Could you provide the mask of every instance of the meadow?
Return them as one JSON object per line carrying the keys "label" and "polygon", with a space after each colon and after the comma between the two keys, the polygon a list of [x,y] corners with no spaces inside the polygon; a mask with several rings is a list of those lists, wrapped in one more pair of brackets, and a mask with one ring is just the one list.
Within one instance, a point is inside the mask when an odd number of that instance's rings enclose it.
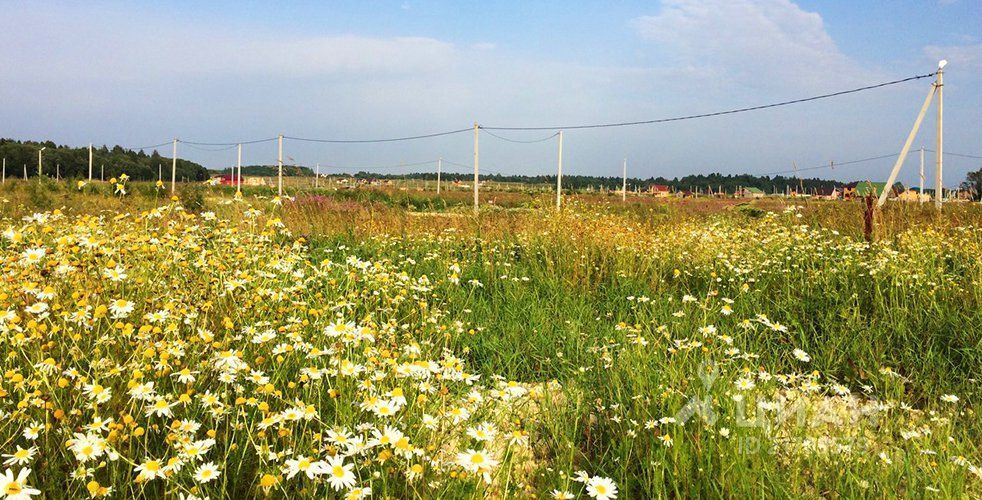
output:
{"label": "meadow", "polygon": [[552,208],[549,193],[489,193],[480,215],[470,214],[469,193],[365,190],[312,190],[279,200],[269,189],[182,186],[177,197],[150,183],[88,184],[31,180],[0,185],[2,380],[0,386],[1,493],[8,497],[297,498],[415,498],[916,497],[969,498],[982,496],[982,422],[978,415],[982,339],[982,206],[951,203],[940,215],[929,205],[890,203],[876,218],[876,229],[867,242],[860,203],[789,200],[658,200],[598,195],[569,196],[561,213]]}

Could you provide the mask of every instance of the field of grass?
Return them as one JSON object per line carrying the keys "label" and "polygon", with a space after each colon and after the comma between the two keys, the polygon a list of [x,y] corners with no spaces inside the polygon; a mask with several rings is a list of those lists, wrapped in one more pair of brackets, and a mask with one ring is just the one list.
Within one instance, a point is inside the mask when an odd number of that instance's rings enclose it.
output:
{"label": "field of grass", "polygon": [[477,217],[470,213],[469,194],[355,190],[305,193],[280,201],[266,188],[247,189],[241,198],[226,188],[183,187],[175,201],[152,185],[131,185],[119,196],[110,185],[9,182],[0,188],[2,270],[0,432],[6,479],[0,474],[0,494],[38,490],[49,497],[359,498],[369,494],[383,498],[946,497],[982,497],[982,420],[978,415],[982,338],[982,206],[952,203],[940,216],[931,206],[889,204],[878,216],[873,242],[864,240],[860,203],[714,200],[630,200],[597,195],[569,197],[561,214],[551,208],[549,194],[503,193]]}

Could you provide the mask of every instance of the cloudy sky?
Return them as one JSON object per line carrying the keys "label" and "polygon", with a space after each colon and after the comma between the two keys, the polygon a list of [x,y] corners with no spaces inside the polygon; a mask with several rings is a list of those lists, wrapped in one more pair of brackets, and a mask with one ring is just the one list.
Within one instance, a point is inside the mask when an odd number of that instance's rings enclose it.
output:
{"label": "cloudy sky", "polygon": [[[939,58],[950,60],[945,75],[945,150],[971,154],[982,154],[982,2],[971,0],[863,2],[764,0],[672,0],[637,2],[434,2],[409,0],[392,2],[3,2],[0,34],[0,136],[27,139],[43,138],[66,144],[119,144],[132,147],[162,143],[174,137],[201,142],[236,142],[284,135],[311,138],[359,139],[423,134],[472,126],[550,126],[654,119],[783,101],[932,72]],[[676,177],[692,173],[771,173],[898,152],[931,82],[925,79],[879,90],[766,111],[683,122],[565,133],[565,172],[616,176],[626,156],[631,175]],[[355,168],[423,162],[442,157],[456,163],[471,165],[473,137],[467,133],[401,143],[344,145],[286,141],[285,154],[294,162]],[[555,171],[556,141],[519,144],[481,136],[482,167],[490,172],[539,174]],[[888,159],[809,173],[844,180],[884,178],[892,164]],[[234,150],[206,151],[181,144],[180,155],[217,169],[235,163]],[[276,145],[272,142],[244,146],[244,163],[275,163]],[[956,182],[982,162],[953,156],[945,162],[946,181]],[[933,148],[935,119],[932,111],[914,145]],[[550,132],[498,132],[512,139],[535,140]],[[901,180],[911,183],[916,176],[916,158],[910,159]]]}

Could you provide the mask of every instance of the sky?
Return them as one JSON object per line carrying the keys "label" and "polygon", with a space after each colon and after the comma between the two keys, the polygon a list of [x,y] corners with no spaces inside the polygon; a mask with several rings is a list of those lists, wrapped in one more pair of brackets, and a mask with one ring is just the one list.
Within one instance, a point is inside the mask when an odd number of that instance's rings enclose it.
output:
{"label": "sky", "polygon": [[[90,143],[135,147],[164,143],[175,137],[191,142],[231,143],[285,136],[333,139],[372,139],[426,134],[474,126],[560,126],[656,119],[758,105],[827,93],[933,72],[939,59],[946,58],[944,97],[945,151],[982,156],[982,2],[975,0],[894,0],[886,2],[755,0],[681,0],[600,2],[446,1],[254,2],[249,1],[93,2],[0,1],[0,136],[80,146]],[[933,80],[924,79],[863,93],[756,112],[680,122],[564,132],[564,174],[619,175],[625,157],[631,177],[674,177],[711,172],[767,174],[898,153]],[[399,166],[445,158],[444,171],[470,171],[473,160],[473,134],[468,132],[431,139],[377,144],[329,144],[284,140],[285,162],[310,166],[320,163],[322,173],[363,169],[389,173],[436,169],[435,165]],[[533,174],[555,173],[558,147],[555,138],[530,144],[509,142],[481,133],[480,152],[482,172]],[[849,180],[885,180],[893,161],[887,159],[808,171],[809,176]],[[179,155],[218,170],[235,164],[235,149],[179,144]],[[276,141],[243,145],[243,164],[276,164]],[[960,182],[968,171],[982,168],[982,160],[945,157],[945,184]],[[932,107],[913,146],[935,149],[935,111]],[[919,154],[910,155],[899,180],[916,185]],[[502,137],[532,142],[553,132],[495,132]],[[934,156],[927,154],[928,179],[933,178]],[[170,145],[157,148],[169,157]]]}

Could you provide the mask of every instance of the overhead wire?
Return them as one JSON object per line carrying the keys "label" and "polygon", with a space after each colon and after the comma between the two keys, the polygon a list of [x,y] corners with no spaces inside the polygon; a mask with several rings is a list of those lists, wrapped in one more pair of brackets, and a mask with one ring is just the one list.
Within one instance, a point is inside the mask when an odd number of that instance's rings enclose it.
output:
{"label": "overhead wire", "polygon": [[229,142],[198,142],[179,139],[178,142],[191,145],[206,146],[232,146],[252,144],[275,141],[279,137],[274,137],[270,138],[245,141]]}
{"label": "overhead wire", "polygon": [[836,162],[832,161],[826,164],[774,172],[771,172],[757,175],[765,176],[776,175],[782,174],[830,168],[833,169],[840,166],[845,166],[855,164],[884,159],[898,156],[899,153],[892,153],[890,154],[882,155],[842,162]]}
{"label": "overhead wire", "polygon": [[531,140],[522,140],[512,139],[498,135],[483,127],[478,127],[485,133],[501,140],[514,143],[518,143],[527,144],[543,142],[553,138],[560,134],[557,132],[543,138]]}
{"label": "overhead wire", "polygon": [[897,80],[820,95],[768,104],[754,106],[714,112],[648,120],[596,124],[526,127],[480,126],[484,129],[499,130],[562,130],[618,127],[672,122],[734,114],[778,107],[829,98],[884,87],[935,76],[936,72],[927,74],[917,75]]}
{"label": "overhead wire", "polygon": [[379,143],[405,141],[414,140],[444,136],[456,134],[473,130],[472,127],[428,134],[392,138],[372,139],[360,139],[356,140],[348,139],[328,139],[306,138],[291,136],[284,136],[285,139],[295,140],[307,142],[328,143]]}

